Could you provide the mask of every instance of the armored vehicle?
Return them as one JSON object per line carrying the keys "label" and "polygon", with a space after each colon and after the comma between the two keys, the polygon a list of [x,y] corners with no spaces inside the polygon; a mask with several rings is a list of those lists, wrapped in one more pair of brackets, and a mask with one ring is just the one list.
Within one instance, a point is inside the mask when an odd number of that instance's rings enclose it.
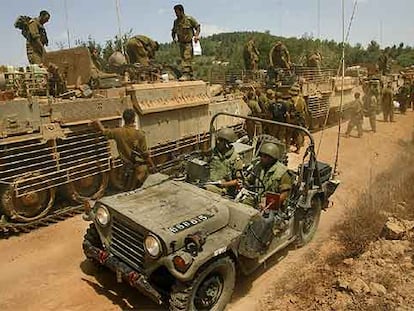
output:
{"label": "armored vehicle", "polygon": [[[309,242],[317,229],[322,209],[327,208],[329,198],[340,183],[332,178],[332,167],[316,160],[313,138],[307,129],[287,124],[263,120],[258,118],[242,117],[257,122],[266,122],[303,131],[309,137],[310,143],[301,165],[290,173],[294,180],[293,187],[285,204],[262,209],[256,204],[248,205],[241,199],[244,194],[259,195],[260,191],[256,188],[251,188],[246,184],[235,197],[222,196],[204,189],[200,184],[159,174],[150,176],[142,189],[103,198],[94,203],[90,216],[93,220],[84,238],[83,247],[86,257],[96,263],[107,267],[115,273],[118,281],[128,283],[161,304],[167,302],[171,310],[223,310],[230,299],[235,285],[236,268],[245,274],[250,273],[278,251],[293,243],[300,247]],[[265,201],[266,207],[271,206],[278,194],[262,193],[258,201]],[[212,118],[211,136],[214,136],[214,121],[218,116],[237,117],[230,114],[221,113]],[[190,181],[204,180],[203,168],[198,179],[193,175]],[[248,150],[250,145],[246,145],[242,150]],[[243,173],[249,174],[248,167]]]}
{"label": "armored vehicle", "polygon": [[[0,74],[0,233],[25,232],[42,225],[47,225],[81,210],[81,205],[69,206],[68,203],[80,204],[87,199],[97,199],[103,196],[109,184],[116,190],[124,190],[122,162],[117,158],[116,146],[88,124],[99,118],[106,128],[122,126],[122,113],[125,108],[134,108],[138,115],[137,126],[145,131],[148,145],[159,170],[165,170],[174,165],[181,154],[196,149],[204,148],[208,145],[209,117],[219,111],[246,114],[248,109],[238,96],[212,96],[206,83],[202,81],[175,81],[163,82],[159,79],[153,81],[136,83],[116,74],[103,73],[95,67],[88,49],[82,47],[46,53],[45,68],[35,65],[24,68],[7,67],[6,72]],[[240,122],[229,117],[220,121],[223,125],[241,128]],[[66,199],[57,203],[57,197]]]}

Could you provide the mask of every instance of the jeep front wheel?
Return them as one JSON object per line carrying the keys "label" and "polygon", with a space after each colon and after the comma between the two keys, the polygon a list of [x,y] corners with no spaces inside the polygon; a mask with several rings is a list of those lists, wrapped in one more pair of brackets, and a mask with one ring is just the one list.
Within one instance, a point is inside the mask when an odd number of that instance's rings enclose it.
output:
{"label": "jeep front wheel", "polygon": [[315,234],[319,224],[321,214],[322,204],[320,197],[313,197],[311,203],[311,208],[304,210],[300,211],[299,215],[297,215],[295,220],[296,222],[296,230],[297,234],[296,247],[301,247],[305,245],[310,242]]}
{"label": "jeep front wheel", "polygon": [[234,289],[236,273],[234,261],[227,257],[226,257],[217,260],[211,263],[199,272],[191,282],[185,283],[177,282],[172,288],[170,298],[170,310],[176,311],[181,310],[191,311],[200,310],[210,310],[219,311],[224,309],[230,300]]}

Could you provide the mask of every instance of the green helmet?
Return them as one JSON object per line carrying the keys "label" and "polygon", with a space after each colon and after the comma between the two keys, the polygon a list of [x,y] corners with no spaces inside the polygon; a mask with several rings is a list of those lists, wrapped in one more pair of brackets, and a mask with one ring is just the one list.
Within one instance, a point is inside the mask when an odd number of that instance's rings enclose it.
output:
{"label": "green helmet", "polygon": [[272,143],[265,143],[261,146],[260,151],[260,153],[267,155],[276,160],[278,160],[281,156],[279,147],[276,144]]}
{"label": "green helmet", "polygon": [[227,141],[231,143],[235,142],[237,140],[237,136],[233,129],[229,128],[221,128],[217,133],[217,138],[220,138]]}

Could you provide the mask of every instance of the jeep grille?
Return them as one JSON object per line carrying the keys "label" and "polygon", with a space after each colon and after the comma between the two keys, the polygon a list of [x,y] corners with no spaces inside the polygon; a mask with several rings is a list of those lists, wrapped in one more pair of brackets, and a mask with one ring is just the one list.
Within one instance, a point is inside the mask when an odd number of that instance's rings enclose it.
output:
{"label": "jeep grille", "polygon": [[112,226],[112,233],[111,252],[126,263],[130,265],[133,269],[137,270],[141,270],[143,267],[144,257],[145,253],[144,248],[144,235],[136,230],[132,229],[126,222],[114,216]]}

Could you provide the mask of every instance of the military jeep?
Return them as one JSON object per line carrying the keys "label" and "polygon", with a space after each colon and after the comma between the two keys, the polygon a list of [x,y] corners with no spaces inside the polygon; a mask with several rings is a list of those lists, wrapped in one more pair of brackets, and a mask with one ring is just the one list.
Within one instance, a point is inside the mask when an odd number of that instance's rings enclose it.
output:
{"label": "military jeep", "polygon": [[[198,184],[158,173],[150,176],[142,187],[134,191],[103,198],[95,203],[90,214],[93,220],[85,236],[83,247],[86,257],[94,262],[107,267],[114,272],[118,281],[123,281],[136,288],[160,304],[167,303],[171,310],[223,310],[231,298],[235,284],[236,270],[248,275],[278,251],[294,243],[298,246],[302,246],[311,240],[317,228],[322,210],[328,207],[328,200],[339,184],[332,176],[332,170],[329,165],[316,161],[313,138],[306,129],[292,125],[248,117],[219,113],[211,119],[211,141],[214,136],[214,120],[221,115],[249,119],[256,122],[266,122],[303,131],[309,138],[309,144],[301,165],[295,170],[291,172],[294,179],[294,185],[285,204],[276,209],[264,210],[242,203],[237,198],[231,198],[205,190]],[[256,189],[248,189],[249,193],[255,193]]]}

